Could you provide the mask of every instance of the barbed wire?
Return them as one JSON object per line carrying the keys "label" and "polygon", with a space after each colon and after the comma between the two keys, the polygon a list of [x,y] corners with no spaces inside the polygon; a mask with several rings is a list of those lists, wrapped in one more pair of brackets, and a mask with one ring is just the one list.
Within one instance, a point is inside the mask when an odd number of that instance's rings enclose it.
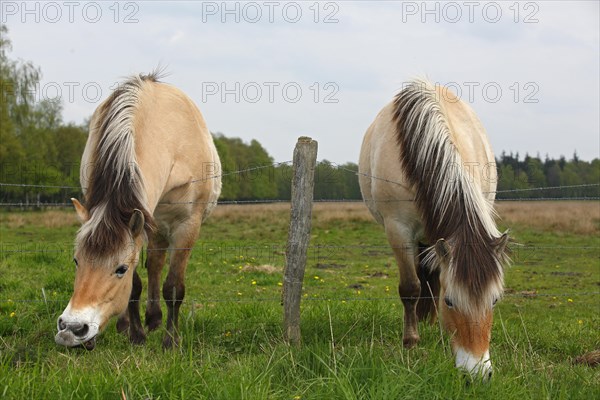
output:
{"label": "barbed wire", "polygon": [[[500,193],[519,192],[528,191],[559,190],[576,188],[591,187],[596,187],[600,186],[600,183],[595,183],[591,184],[582,184],[544,187],[526,188],[522,188],[508,189],[492,191],[485,191],[481,193],[488,194],[494,193],[496,194]],[[372,179],[379,180],[390,183],[405,187],[411,186],[406,183],[395,181],[390,180],[386,178],[379,177],[347,168],[335,163],[325,160],[320,162],[323,163],[324,162],[331,164],[336,165],[336,168],[358,175],[368,177]]]}
{"label": "barbed wire", "polygon": [[[171,202],[159,202],[158,205],[206,204],[227,205],[270,204],[277,204],[290,203],[290,199],[255,199],[253,200],[234,200],[212,201],[193,201]],[[505,198],[495,199],[495,202],[522,202],[549,201],[599,201],[600,197],[590,196],[580,196],[578,197],[549,197],[515,198]],[[312,202],[316,204],[323,203],[383,203],[406,202],[413,202],[415,199],[389,199],[377,200],[369,199],[365,200],[357,199],[316,199]],[[23,201],[19,202],[0,203],[0,207],[38,208],[53,207],[73,207],[72,203],[28,202]]]}
{"label": "barbed wire", "polygon": [[[233,171],[225,172],[207,177],[203,178],[196,178],[189,181],[193,183],[205,181],[208,179],[214,179],[228,176],[241,174],[254,171],[286,165],[293,164],[293,161],[289,160],[288,161],[276,162]],[[600,183],[592,183],[590,184],[583,184],[556,186],[552,186],[529,188],[517,188],[483,192],[484,194],[497,193],[506,193],[532,191],[557,190],[591,187],[599,187]],[[317,164],[335,166],[335,169],[346,171],[358,176],[363,176],[401,186],[409,186],[404,182],[396,181],[351,169],[334,162],[325,159],[317,161]],[[20,187],[64,189],[75,189],[79,190],[80,186],[56,185],[34,184],[4,183],[0,182],[0,186]]]}
{"label": "barbed wire", "polygon": [[221,173],[220,175],[216,175],[206,178],[198,179],[194,179],[190,182],[193,183],[204,181],[208,179],[214,179],[234,175],[242,174],[248,172],[270,168],[277,166],[286,165],[293,163],[293,161],[286,161],[282,162],[275,162],[270,164],[266,164],[261,166],[252,167],[241,170],[232,171],[225,173]]}
{"label": "barbed wire", "polygon": [[0,181],[0,186],[15,187],[20,187],[41,188],[48,188],[69,189],[75,189],[79,190],[81,188],[78,186],[64,186],[54,185],[32,184],[28,184],[6,183],[1,183]]}
{"label": "barbed wire", "polygon": [[[291,161],[275,162],[259,166],[252,167],[234,171],[225,172],[220,174],[208,176],[209,177],[192,179],[189,183],[194,183],[201,182],[205,181],[209,179],[215,179],[233,175],[236,175],[263,169],[281,166],[282,165],[288,165],[294,162],[290,160]],[[0,187],[4,186],[9,187],[41,188],[60,189],[68,189],[85,190],[86,188],[78,186],[55,185],[41,184],[32,184],[10,183],[6,183],[0,182]]]}
{"label": "barbed wire", "polygon": [[[405,296],[391,295],[374,297],[370,296],[358,297],[302,297],[302,301],[367,301],[390,301],[405,300],[428,299],[439,300],[440,296]],[[525,290],[519,293],[504,293],[501,298],[533,298],[537,297],[544,298],[550,297],[563,298],[595,296],[600,296],[600,291],[594,292],[547,293],[541,293]],[[185,298],[184,301],[188,303],[241,303],[264,302],[274,302],[281,303],[281,297],[242,298],[238,297],[223,298],[189,299]],[[53,298],[49,298],[26,299],[9,299],[11,298],[0,299],[0,303],[66,303],[71,299],[63,298],[59,299]],[[141,303],[156,302],[161,303],[166,300],[160,299],[141,299],[137,300],[129,300],[130,304],[137,302]]]}
{"label": "barbed wire", "polygon": [[[200,245],[191,247],[173,247],[145,248],[147,252],[184,250],[200,250],[209,254],[217,254],[220,252],[231,250],[286,250],[288,245],[283,243],[262,243],[246,245],[236,245],[234,244],[222,246],[213,242],[204,242]],[[342,249],[346,250],[350,249],[369,250],[373,249],[382,250],[402,250],[413,251],[418,249],[412,246],[369,245],[319,245],[308,245],[307,250],[331,250]],[[513,243],[508,246],[513,253],[522,250],[596,250],[600,251],[600,246],[570,246],[526,245],[517,243]],[[8,249],[14,243],[0,243],[0,254],[5,253],[21,253],[25,254],[46,253],[55,253],[72,252],[75,245],[69,241],[68,248],[58,249]],[[51,246],[57,244],[51,242],[46,245]],[[251,258],[251,256],[242,256],[246,258]],[[57,242],[59,244],[68,242]],[[38,246],[39,242],[33,245]]]}

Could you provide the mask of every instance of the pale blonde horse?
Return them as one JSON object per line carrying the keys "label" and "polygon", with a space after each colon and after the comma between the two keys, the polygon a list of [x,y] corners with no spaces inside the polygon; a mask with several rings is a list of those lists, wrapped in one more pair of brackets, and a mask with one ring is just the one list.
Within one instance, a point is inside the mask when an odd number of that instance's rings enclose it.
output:
{"label": "pale blonde horse", "polygon": [[[405,347],[412,347],[419,341],[418,320],[430,316],[433,323],[439,309],[443,325],[451,334],[456,366],[476,375],[491,378],[492,368],[489,351],[492,323],[492,308],[503,292],[503,265],[506,261],[507,233],[501,235],[495,224],[493,204],[496,187],[495,161],[486,133],[472,109],[448,90],[422,80],[416,80],[409,83],[378,115],[367,131],[362,146],[359,164],[359,181],[363,197],[374,218],[384,226],[388,240],[393,249],[400,273],[399,293],[404,306],[404,323],[403,342]],[[432,245],[429,252],[420,243]]]}
{"label": "pale blonde horse", "polygon": [[85,198],[84,205],[72,199],[82,225],[76,236],[74,260],[76,266],[74,293],[57,323],[56,343],[67,346],[83,345],[90,350],[95,346],[96,338],[113,316],[121,315],[116,327],[120,331],[128,331],[132,343],[144,343],[146,336],[140,320],[139,302],[142,286],[136,267],[142,246],[147,238],[148,296],[145,323],[150,331],[161,325],[160,288],[161,272],[166,259],[166,252],[170,247],[169,270],[161,291],[167,305],[167,330],[162,344],[167,348],[178,343],[178,313],[185,293],[184,277],[191,250],[199,234],[201,224],[216,204],[221,190],[220,161],[210,133],[200,112],[191,99],[175,87],[159,82],[157,73],[132,77],[124,82],[96,110],[90,122],[90,132],[81,162],[81,183]]}

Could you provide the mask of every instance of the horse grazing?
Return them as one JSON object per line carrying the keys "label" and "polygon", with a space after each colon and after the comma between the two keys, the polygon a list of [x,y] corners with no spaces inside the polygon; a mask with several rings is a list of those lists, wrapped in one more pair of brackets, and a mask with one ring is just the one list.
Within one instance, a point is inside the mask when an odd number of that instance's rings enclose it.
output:
{"label": "horse grazing", "polygon": [[158,81],[158,73],[154,73],[132,77],[120,85],[96,110],[91,119],[88,140],[82,157],[80,178],[85,198],[85,206],[75,199],[71,199],[82,225],[76,236],[74,262],[76,266],[74,292],[57,323],[56,343],[70,347],[80,345],[93,350],[98,335],[106,326],[111,317],[118,315],[117,329],[122,332],[128,331],[131,343],[145,343],[146,336],[141,323],[139,303],[142,286],[136,267],[143,244],[147,239],[148,296],[145,323],[150,331],[161,325],[160,290],[161,272],[166,259],[166,251],[170,248],[169,271],[161,290],[167,305],[167,331],[162,344],[167,348],[178,344],[178,313],[185,294],[184,276],[191,250],[198,236],[201,224],[215,206],[221,190],[220,161],[210,133],[200,112],[189,97],[176,88]]}
{"label": "horse grazing", "polygon": [[403,345],[409,349],[419,341],[418,321],[429,317],[433,324],[439,309],[443,326],[453,335],[452,346],[456,366],[484,379],[491,377],[492,369],[489,353],[493,313],[492,308],[503,292],[503,266],[508,260],[507,251],[508,233],[500,234],[495,224],[493,204],[496,187],[495,161],[486,133],[472,109],[449,91],[422,80],[416,80],[409,83],[378,115],[365,134],[359,159],[359,181],[364,201],[375,219],[382,224],[398,265],[400,274],[399,293],[404,306]]}

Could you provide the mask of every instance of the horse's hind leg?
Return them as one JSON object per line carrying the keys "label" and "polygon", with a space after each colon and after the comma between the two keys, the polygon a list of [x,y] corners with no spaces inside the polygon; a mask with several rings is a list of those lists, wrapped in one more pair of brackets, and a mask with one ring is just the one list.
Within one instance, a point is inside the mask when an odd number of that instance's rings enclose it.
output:
{"label": "horse's hind leg", "polygon": [[416,309],[421,287],[416,271],[415,262],[418,250],[417,244],[410,237],[409,232],[406,231],[394,221],[386,221],[385,226],[386,233],[388,240],[391,245],[398,265],[400,278],[399,289],[399,294],[404,307],[404,317],[403,344],[405,348],[410,348],[416,345],[419,341],[418,326],[418,320]]}
{"label": "horse's hind leg", "polygon": [[161,326],[162,320],[162,313],[160,303],[160,291],[161,275],[165,262],[167,249],[169,245],[168,241],[158,233],[149,238],[147,253],[146,265],[148,272],[148,296],[145,317],[145,324],[150,332]]}
{"label": "horse's hind leg", "polygon": [[166,279],[163,285],[163,296],[167,305],[167,331],[163,340],[163,348],[170,348],[179,344],[178,321],[179,310],[184,298],[185,292],[185,285],[184,278],[191,251],[198,236],[200,225],[200,217],[195,220],[191,219],[177,228],[173,235],[172,240],[173,249],[170,258],[169,271]]}

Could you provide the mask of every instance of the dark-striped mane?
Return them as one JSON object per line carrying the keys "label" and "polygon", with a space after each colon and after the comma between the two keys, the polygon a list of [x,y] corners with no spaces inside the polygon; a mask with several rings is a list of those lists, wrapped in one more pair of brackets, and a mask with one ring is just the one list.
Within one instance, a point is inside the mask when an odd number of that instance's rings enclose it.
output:
{"label": "dark-striped mane", "polygon": [[453,141],[448,123],[433,86],[426,82],[418,80],[412,82],[395,97],[394,121],[397,129],[397,140],[400,146],[400,161],[405,174],[415,193],[415,201],[422,218],[427,239],[432,246],[440,237],[448,241],[451,251],[450,281],[461,286],[471,300],[487,297],[491,286],[502,290],[503,270],[502,265],[506,256],[497,252],[499,233],[496,227],[492,202],[485,198],[479,186],[465,169],[463,160]]}
{"label": "dark-striped mane", "polygon": [[136,160],[134,123],[138,103],[139,93],[146,81],[158,82],[158,73],[151,74],[135,76],[122,83],[101,106],[90,127],[90,135],[94,130],[99,138],[90,160],[90,165],[85,166],[92,170],[87,176],[85,195],[85,205],[90,217],[78,233],[77,240],[84,252],[90,256],[97,256],[116,251],[131,239],[128,223],[135,209],[141,210],[144,215],[146,231],[153,229],[154,225],[152,215],[147,208],[143,177]]}

